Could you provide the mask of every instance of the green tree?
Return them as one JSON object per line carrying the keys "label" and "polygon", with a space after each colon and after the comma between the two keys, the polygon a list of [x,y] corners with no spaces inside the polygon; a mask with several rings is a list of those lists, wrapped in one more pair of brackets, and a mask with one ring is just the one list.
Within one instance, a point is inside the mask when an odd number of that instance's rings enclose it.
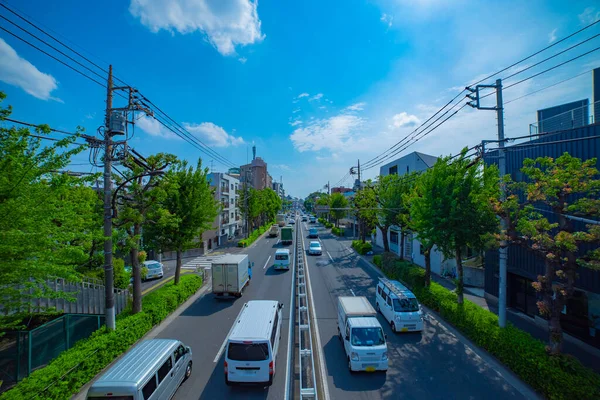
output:
{"label": "green tree", "polygon": [[395,225],[400,227],[400,258],[404,259],[405,238],[410,234],[411,228],[410,205],[410,195],[414,188],[418,177],[418,173],[415,172],[400,176],[396,182],[396,186],[395,190],[398,196],[394,211],[396,214]]}
{"label": "green tree", "polygon": [[343,194],[339,193],[334,193],[330,196],[330,200],[331,214],[336,221],[336,225],[339,229],[339,220],[347,214],[347,210],[339,210],[348,207],[348,200]]}
{"label": "green tree", "polygon": [[[548,349],[553,355],[562,352],[563,333],[559,318],[568,299],[572,297],[579,267],[600,270],[600,225],[590,222],[600,217],[600,177],[596,168],[596,158],[583,161],[566,153],[556,159],[545,157],[525,160],[522,170],[528,180],[524,182],[513,182],[507,177],[508,196],[504,202],[494,201],[494,205],[500,215],[509,219],[508,231],[504,233],[510,242],[523,246],[533,252],[544,260],[545,272],[532,285],[543,297],[537,304],[541,314],[549,318],[549,344]],[[578,217],[591,223],[573,221]]]}
{"label": "green tree", "polygon": [[144,236],[148,238],[151,247],[161,250],[167,249],[176,251],[176,268],[174,282],[175,286],[179,283],[182,264],[182,252],[198,245],[204,231],[211,228],[213,222],[219,211],[219,203],[214,197],[214,191],[207,180],[208,168],[202,169],[201,159],[195,168],[184,161],[176,161],[163,178],[166,194],[162,201],[161,207],[154,208],[155,215],[149,215],[156,222],[146,225]]}
{"label": "green tree", "polygon": [[355,210],[355,213],[359,222],[360,234],[362,242],[365,243],[366,239],[366,233],[375,227],[378,221],[377,216],[377,209],[378,205],[374,190],[370,189],[374,184],[371,179],[365,182],[366,189],[357,190],[353,200],[353,206]]}
{"label": "green tree", "polygon": [[402,178],[395,174],[393,175],[380,176],[379,180],[373,185],[362,190],[372,190],[377,204],[375,223],[382,233],[384,248],[386,252],[390,251],[389,247],[388,232],[389,228],[398,223],[398,207],[402,200],[401,186],[400,181]]}

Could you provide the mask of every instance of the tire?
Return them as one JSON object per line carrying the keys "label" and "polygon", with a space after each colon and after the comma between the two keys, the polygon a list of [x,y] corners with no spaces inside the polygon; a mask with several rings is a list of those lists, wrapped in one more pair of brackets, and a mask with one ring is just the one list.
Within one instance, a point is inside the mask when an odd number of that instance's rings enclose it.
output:
{"label": "tire", "polygon": [[187,364],[185,374],[184,381],[188,379],[191,375],[192,371],[192,363],[191,361]]}
{"label": "tire", "polygon": [[232,384],[228,379],[226,375],[225,378],[225,384],[228,386],[232,386]]}
{"label": "tire", "polygon": [[391,327],[393,331],[393,332],[397,332],[396,329],[396,327],[394,321],[391,321]]}
{"label": "tire", "polygon": [[378,302],[376,302],[376,310],[379,314],[381,312],[380,307]]}
{"label": "tire", "polygon": [[267,384],[267,386],[272,386],[273,382],[273,375],[270,375],[269,380]]}

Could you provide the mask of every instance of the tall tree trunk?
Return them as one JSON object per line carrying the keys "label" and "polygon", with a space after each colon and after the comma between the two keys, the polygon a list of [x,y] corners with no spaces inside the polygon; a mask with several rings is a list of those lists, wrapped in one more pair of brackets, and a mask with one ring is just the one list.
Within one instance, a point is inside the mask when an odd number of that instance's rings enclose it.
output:
{"label": "tall tree trunk", "polygon": [[553,288],[553,282],[557,266],[556,263],[546,258],[545,263],[545,274],[542,280],[540,281],[543,295],[543,305],[537,304],[541,314],[549,317],[548,325],[549,331],[549,340],[548,351],[552,354],[559,354],[562,350],[563,334],[560,319],[561,314],[566,298],[562,295],[560,289]]}
{"label": "tall tree trunk", "polygon": [[[138,239],[135,239],[136,243],[131,250],[130,253],[132,260],[133,280],[133,298],[132,313],[135,314],[142,310],[142,298],[141,279],[142,281],[141,270],[139,260],[139,256]],[[141,232],[141,228],[140,224],[134,224],[133,230],[134,238],[137,238]]]}
{"label": "tall tree trunk", "polygon": [[182,265],[182,249],[178,248],[176,252],[176,267],[174,279],[174,285],[178,285],[180,280],[181,269]]}
{"label": "tall tree trunk", "polygon": [[457,294],[457,303],[462,305],[464,300],[463,295],[463,276],[462,253],[462,249],[457,246],[455,252],[456,256],[457,274],[458,279],[456,292]]}
{"label": "tall tree trunk", "polygon": [[385,252],[389,252],[390,251],[389,247],[388,232],[388,228],[387,226],[383,226],[378,228],[381,230],[383,239],[384,249]]}
{"label": "tall tree trunk", "polygon": [[425,261],[425,272],[424,283],[425,287],[429,287],[430,286],[431,276],[431,252],[432,246],[430,246],[425,249],[424,253]]}
{"label": "tall tree trunk", "polygon": [[401,229],[400,236],[400,259],[403,260],[404,260],[404,252],[405,240],[406,234],[405,236],[405,231],[402,227]]}

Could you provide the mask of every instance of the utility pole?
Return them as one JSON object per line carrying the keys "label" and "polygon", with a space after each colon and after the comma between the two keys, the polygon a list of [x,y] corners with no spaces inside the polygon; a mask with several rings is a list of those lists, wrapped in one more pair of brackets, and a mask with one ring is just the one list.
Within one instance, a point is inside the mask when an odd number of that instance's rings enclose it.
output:
{"label": "utility pole", "polygon": [[112,249],[113,245],[112,240],[112,143],[112,136],[110,124],[110,117],[112,106],[112,93],[113,89],[112,72],[112,65],[110,65],[107,83],[107,94],[105,124],[105,132],[104,137],[105,141],[104,164],[104,252],[105,292],[105,322],[108,330],[115,330],[114,286],[114,282]]}
{"label": "utility pole", "polygon": [[[469,87],[464,88],[475,95],[466,95],[472,101],[468,103],[471,107],[483,110],[494,110],[497,112],[498,129],[498,144],[499,160],[498,164],[500,177],[500,200],[503,202],[506,198],[506,189],[503,178],[506,173],[506,160],[504,132],[503,113],[502,83],[501,79],[497,79],[495,84],[491,85],[478,85],[473,89]],[[507,253],[508,245],[505,236],[508,226],[508,222],[505,217],[501,217],[501,228],[503,235],[500,245],[499,252],[499,326],[503,328],[506,324],[507,288]],[[496,88],[496,97],[497,103],[495,107],[482,107],[480,104],[480,88]]]}

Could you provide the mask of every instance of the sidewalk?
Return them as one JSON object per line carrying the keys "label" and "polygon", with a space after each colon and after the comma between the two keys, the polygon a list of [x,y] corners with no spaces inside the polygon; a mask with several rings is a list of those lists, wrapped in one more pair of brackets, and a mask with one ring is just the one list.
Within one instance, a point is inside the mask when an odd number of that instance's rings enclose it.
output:
{"label": "sidewalk", "polygon": [[[565,333],[563,345],[563,353],[571,355],[579,359],[582,364],[600,374],[600,349],[593,347],[570,335]],[[509,308],[507,311],[507,320],[517,328],[529,333],[535,338],[545,343],[548,341],[548,328],[539,324],[534,318],[515,310]],[[496,304],[490,303],[484,298],[482,289],[465,287],[464,290],[464,298],[498,315],[498,308]],[[431,275],[432,280],[450,290],[455,290],[456,286],[453,281],[433,273]],[[383,248],[374,245],[373,250],[373,254],[364,256],[369,262],[373,263],[373,256],[384,253]],[[348,244],[351,245],[351,239]]]}

